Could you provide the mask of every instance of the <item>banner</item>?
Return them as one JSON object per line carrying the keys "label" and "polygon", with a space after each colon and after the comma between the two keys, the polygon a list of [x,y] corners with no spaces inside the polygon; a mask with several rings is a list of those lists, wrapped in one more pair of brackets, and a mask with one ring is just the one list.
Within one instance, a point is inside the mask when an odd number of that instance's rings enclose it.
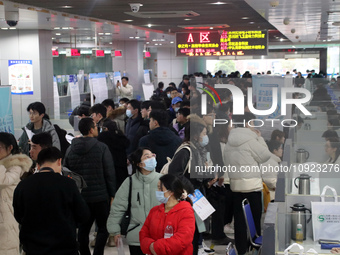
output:
{"label": "banner", "polygon": [[24,95],[32,95],[33,93],[33,71],[32,60],[8,60],[9,85],[11,85],[11,90],[12,94]]}
{"label": "banner", "polygon": [[54,119],[60,119],[60,108],[59,95],[57,81],[57,79],[54,75],[53,80],[54,96]]}
{"label": "banner", "polygon": [[69,86],[71,97],[71,105],[72,109],[74,109],[78,106],[80,105],[80,97],[79,88],[78,84],[77,75],[69,75]]}
{"label": "banner", "polygon": [[14,125],[13,118],[12,105],[11,86],[0,86],[0,132],[6,132],[14,134]]}
{"label": "banner", "polygon": [[89,76],[90,87],[93,93],[96,97],[96,102],[100,103],[106,99],[108,99],[108,90],[106,82],[106,74],[104,73],[90,73]]}

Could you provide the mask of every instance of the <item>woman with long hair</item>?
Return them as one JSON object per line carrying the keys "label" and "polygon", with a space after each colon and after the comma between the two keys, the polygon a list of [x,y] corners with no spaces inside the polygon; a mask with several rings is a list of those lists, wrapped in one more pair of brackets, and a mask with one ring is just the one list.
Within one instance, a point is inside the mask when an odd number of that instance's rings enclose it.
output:
{"label": "woman with long hair", "polygon": [[18,224],[15,219],[13,213],[13,206],[12,208],[14,190],[20,181],[20,178],[23,173],[28,171],[32,164],[32,160],[27,156],[23,154],[19,154],[20,151],[15,138],[12,134],[8,133],[0,132],[0,254],[3,255],[19,254],[19,231]]}

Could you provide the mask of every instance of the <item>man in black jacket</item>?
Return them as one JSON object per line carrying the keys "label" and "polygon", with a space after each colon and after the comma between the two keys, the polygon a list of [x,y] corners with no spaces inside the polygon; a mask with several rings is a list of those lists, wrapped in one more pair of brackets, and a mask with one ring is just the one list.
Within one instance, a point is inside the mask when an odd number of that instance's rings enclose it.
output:
{"label": "man in black jacket", "polygon": [[28,254],[43,254],[56,255],[63,254],[78,255],[78,250],[76,236],[76,225],[87,221],[90,215],[88,207],[78,191],[74,181],[68,178],[64,178],[61,174],[62,164],[61,166],[62,155],[60,151],[54,147],[44,149],[39,153],[37,161],[39,172],[24,180],[19,183],[14,192],[13,205],[15,218],[21,226],[20,235],[20,240],[23,246],[23,250]]}
{"label": "man in black jacket", "polygon": [[113,199],[116,189],[115,170],[111,154],[109,148],[94,137],[98,137],[98,129],[94,121],[90,118],[82,118],[79,123],[79,131],[82,133],[83,137],[73,139],[71,144],[66,153],[64,165],[83,177],[88,187],[82,190],[82,195],[90,209],[91,214],[90,219],[79,227],[78,238],[80,245],[80,255],[90,254],[89,247],[89,233],[94,220],[96,220],[98,230],[94,252],[95,255],[104,254],[104,248],[108,237],[108,233],[106,227],[106,222],[109,214],[110,206],[110,199]]}
{"label": "man in black jacket", "polygon": [[128,119],[125,129],[125,134],[128,139],[129,139],[130,143],[130,144],[127,150],[127,155],[131,154],[133,152],[137,149],[138,144],[134,142],[134,140],[136,136],[137,131],[139,128],[143,120],[140,113],[140,103],[138,100],[132,99],[127,104],[126,117],[127,115]]}
{"label": "man in black jacket", "polygon": [[182,141],[180,137],[176,135],[167,127],[168,123],[167,115],[166,111],[162,110],[152,110],[150,114],[150,130],[149,134],[140,139],[139,146],[144,147],[150,148],[152,152],[156,153],[156,157],[157,163],[156,171],[160,172],[165,163],[167,163],[167,157],[172,158],[177,148],[178,148]]}

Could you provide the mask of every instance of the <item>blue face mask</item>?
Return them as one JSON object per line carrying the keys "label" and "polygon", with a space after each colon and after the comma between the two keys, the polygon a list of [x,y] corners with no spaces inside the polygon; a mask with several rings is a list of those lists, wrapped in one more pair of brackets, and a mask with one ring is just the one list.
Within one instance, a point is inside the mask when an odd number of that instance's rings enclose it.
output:
{"label": "blue face mask", "polygon": [[167,94],[167,97],[170,98],[171,98],[171,94]]}
{"label": "blue face mask", "polygon": [[209,141],[209,138],[206,134],[204,137],[203,135],[202,141],[200,143],[201,146],[204,147],[207,145],[208,145]]}
{"label": "blue face mask", "polygon": [[170,197],[169,195],[169,197],[165,197],[164,194],[166,191],[156,191],[156,197],[159,202],[165,204],[167,203]]}
{"label": "blue face mask", "polygon": [[126,116],[129,118],[131,118],[133,115],[131,111],[132,110],[126,110]]}
{"label": "blue face mask", "polygon": [[180,108],[181,107],[178,107],[174,108],[174,111],[177,113]]}
{"label": "blue face mask", "polygon": [[146,170],[152,172],[150,171],[154,171],[155,167],[157,166],[157,162],[155,158],[156,157],[152,157],[152,158],[147,159],[144,161],[143,161],[145,165],[145,167],[142,167]]}

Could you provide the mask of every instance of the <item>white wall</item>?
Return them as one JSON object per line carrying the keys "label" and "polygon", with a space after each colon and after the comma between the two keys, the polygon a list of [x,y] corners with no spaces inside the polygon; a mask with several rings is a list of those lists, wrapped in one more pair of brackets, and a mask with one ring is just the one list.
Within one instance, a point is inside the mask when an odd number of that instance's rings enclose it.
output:
{"label": "white wall", "polygon": [[157,79],[158,77],[157,83],[161,81],[165,83],[166,88],[170,82],[174,82],[177,87],[182,80],[183,74],[188,74],[188,57],[175,57],[175,48],[165,48],[161,47],[157,49]]}
{"label": "white wall", "polygon": [[8,60],[32,60],[33,66],[33,95],[13,95],[12,98],[13,109],[14,125],[16,132],[23,126],[27,124],[29,120],[26,109],[31,102],[40,101],[44,103],[48,113],[53,113],[53,67],[51,50],[52,46],[52,39],[51,31],[40,30],[0,30],[0,69],[1,85],[8,85]]}

